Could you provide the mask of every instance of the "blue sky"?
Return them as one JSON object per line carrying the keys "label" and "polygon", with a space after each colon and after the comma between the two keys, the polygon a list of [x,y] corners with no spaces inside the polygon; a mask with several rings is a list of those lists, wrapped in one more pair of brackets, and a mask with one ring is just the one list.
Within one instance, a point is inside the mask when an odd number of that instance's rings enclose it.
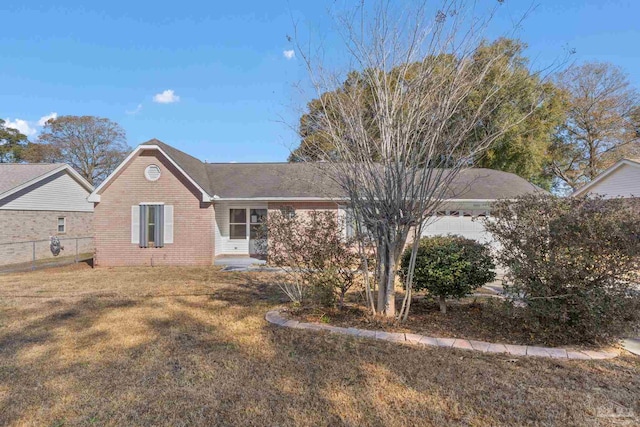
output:
{"label": "blue sky", "polygon": [[[155,137],[210,162],[248,161],[284,161],[298,140],[288,125],[296,124],[299,107],[309,100],[294,87],[307,79],[300,58],[285,52],[295,48],[286,36],[293,34],[293,19],[302,33],[324,36],[329,49],[335,48],[326,11],[334,2],[282,0],[221,2],[217,1],[143,2],[114,0],[105,2],[59,0],[55,2],[21,1],[2,2],[0,13],[3,24],[0,30],[0,83],[0,117],[20,127],[36,139],[40,119],[51,114],[95,115],[111,119],[122,125],[132,146]],[[572,59],[577,62],[596,60],[611,62],[622,67],[636,87],[640,87],[640,2],[632,0],[540,0],[518,35],[530,46],[528,53],[539,64],[544,65],[562,57],[566,47],[577,49]],[[489,34],[500,34],[532,3],[527,0],[506,0]]]}

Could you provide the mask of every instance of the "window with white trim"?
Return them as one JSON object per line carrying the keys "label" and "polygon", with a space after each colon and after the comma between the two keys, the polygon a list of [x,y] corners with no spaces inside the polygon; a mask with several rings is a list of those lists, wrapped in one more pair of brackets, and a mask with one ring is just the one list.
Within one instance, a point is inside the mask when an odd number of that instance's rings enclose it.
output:
{"label": "window with white trim", "polygon": [[66,218],[64,217],[58,217],[57,220],[57,232],[60,233],[66,233]]}
{"label": "window with white trim", "polygon": [[229,238],[233,240],[242,240],[246,239],[247,235],[247,220],[246,209],[231,208],[229,211]]}
{"label": "window with white trim", "polygon": [[141,220],[140,229],[140,246],[145,248],[162,247],[164,246],[163,226],[164,224],[164,205],[143,204],[145,205],[140,205],[140,216]]}
{"label": "window with white trim", "polygon": [[132,216],[131,229],[131,243],[137,244],[142,248],[159,248],[163,247],[168,243],[173,243],[173,206],[159,203],[143,203],[136,206],[132,206],[131,212]]}

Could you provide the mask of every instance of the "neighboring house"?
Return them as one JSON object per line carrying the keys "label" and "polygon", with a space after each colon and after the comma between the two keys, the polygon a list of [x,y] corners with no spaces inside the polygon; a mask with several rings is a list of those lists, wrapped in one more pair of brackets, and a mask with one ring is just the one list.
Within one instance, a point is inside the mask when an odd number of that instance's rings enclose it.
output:
{"label": "neighboring house", "polygon": [[640,159],[623,159],[601,173],[592,181],[575,191],[571,196],[577,196],[589,194],[596,194],[601,195],[607,198],[620,197],[628,198],[635,197],[640,197]]}
{"label": "neighboring house", "polygon": [[[49,246],[50,236],[58,236],[65,248],[60,255],[74,255],[76,248],[76,238],[93,237],[93,203],[86,201],[93,187],[67,164],[22,164],[0,163],[0,265],[19,263],[32,261],[34,256],[38,259],[52,256]],[[80,252],[93,252],[93,242],[90,238],[77,241]]]}
{"label": "neighboring house", "polygon": [[[217,164],[203,162],[158,140],[152,140],[138,146],[123,162],[87,199],[95,203],[96,266],[146,265],[211,265],[217,257],[256,255],[256,230],[269,211],[276,209],[292,212],[316,209],[329,209],[344,214],[348,201],[318,164],[292,163]],[[439,219],[425,233],[460,233],[484,239],[483,230],[471,221],[472,216],[486,215],[491,201],[500,198],[508,198],[540,190],[515,174],[485,169],[471,169],[462,172],[454,186],[458,196],[448,202]]]}

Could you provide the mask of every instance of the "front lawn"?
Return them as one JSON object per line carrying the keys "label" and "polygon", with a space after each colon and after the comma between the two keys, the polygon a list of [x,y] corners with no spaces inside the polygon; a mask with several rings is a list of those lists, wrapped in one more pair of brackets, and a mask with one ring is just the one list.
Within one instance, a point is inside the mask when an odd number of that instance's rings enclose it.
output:
{"label": "front lawn", "polygon": [[272,326],[263,321],[266,311],[284,302],[271,273],[223,273],[213,268],[146,268],[92,269],[84,265],[27,273],[0,275],[0,425],[457,425],[612,425],[622,419],[606,417],[613,408],[625,408],[640,417],[640,358],[625,356],[608,361],[566,361],[505,356],[438,348],[417,348],[385,342]]}

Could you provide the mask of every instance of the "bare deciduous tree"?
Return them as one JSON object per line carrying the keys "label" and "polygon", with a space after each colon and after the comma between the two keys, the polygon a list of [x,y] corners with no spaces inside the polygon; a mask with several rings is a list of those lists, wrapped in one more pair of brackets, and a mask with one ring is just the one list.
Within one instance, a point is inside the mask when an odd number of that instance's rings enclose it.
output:
{"label": "bare deciduous tree", "polygon": [[[309,120],[316,121],[313,125],[323,130],[323,138],[330,140],[331,153],[324,153],[323,158],[332,160],[322,165],[349,197],[359,231],[369,235],[375,244],[377,273],[374,281],[367,278],[366,295],[371,312],[406,320],[411,302],[411,285],[419,237],[425,223],[443,202],[458,174],[480,156],[495,139],[526,118],[526,114],[513,118],[506,117],[497,127],[486,127],[481,135],[469,137],[503,102],[510,102],[503,87],[510,85],[516,68],[504,51],[498,50],[479,59],[477,54],[486,43],[482,35],[497,10],[491,9],[479,17],[472,0],[443,0],[438,8],[431,8],[424,2],[401,9],[391,2],[379,1],[374,8],[363,3],[353,12],[338,16],[336,21],[345,49],[340,53],[351,60],[346,73],[332,72],[299,42],[298,46],[321,106]],[[395,286],[400,257],[407,241],[413,235],[414,245],[404,285],[406,297],[398,311],[395,305]],[[486,79],[489,72],[499,74],[494,87],[480,93],[474,89]],[[531,110],[544,101],[543,90],[531,100]],[[351,79],[350,90],[340,90],[347,78]],[[337,96],[322,96],[333,92]]]}
{"label": "bare deciduous tree", "polygon": [[640,134],[638,130],[637,108],[640,101],[637,91],[631,87],[627,76],[617,67],[608,63],[587,63],[583,65],[570,67],[558,76],[557,81],[558,86],[567,92],[569,105],[567,119],[557,132],[553,148],[554,160],[552,166],[554,174],[567,186],[574,190],[595,178],[599,173],[624,156],[640,154]]}
{"label": "bare deciduous tree", "polygon": [[40,147],[33,146],[30,151],[35,156],[43,156],[42,159],[29,159],[33,161],[41,160],[54,161],[60,161],[68,163],[93,185],[101,183],[121,162],[130,150],[126,142],[126,135],[124,129],[109,119],[91,116],[61,116],[47,121],[39,138]]}

